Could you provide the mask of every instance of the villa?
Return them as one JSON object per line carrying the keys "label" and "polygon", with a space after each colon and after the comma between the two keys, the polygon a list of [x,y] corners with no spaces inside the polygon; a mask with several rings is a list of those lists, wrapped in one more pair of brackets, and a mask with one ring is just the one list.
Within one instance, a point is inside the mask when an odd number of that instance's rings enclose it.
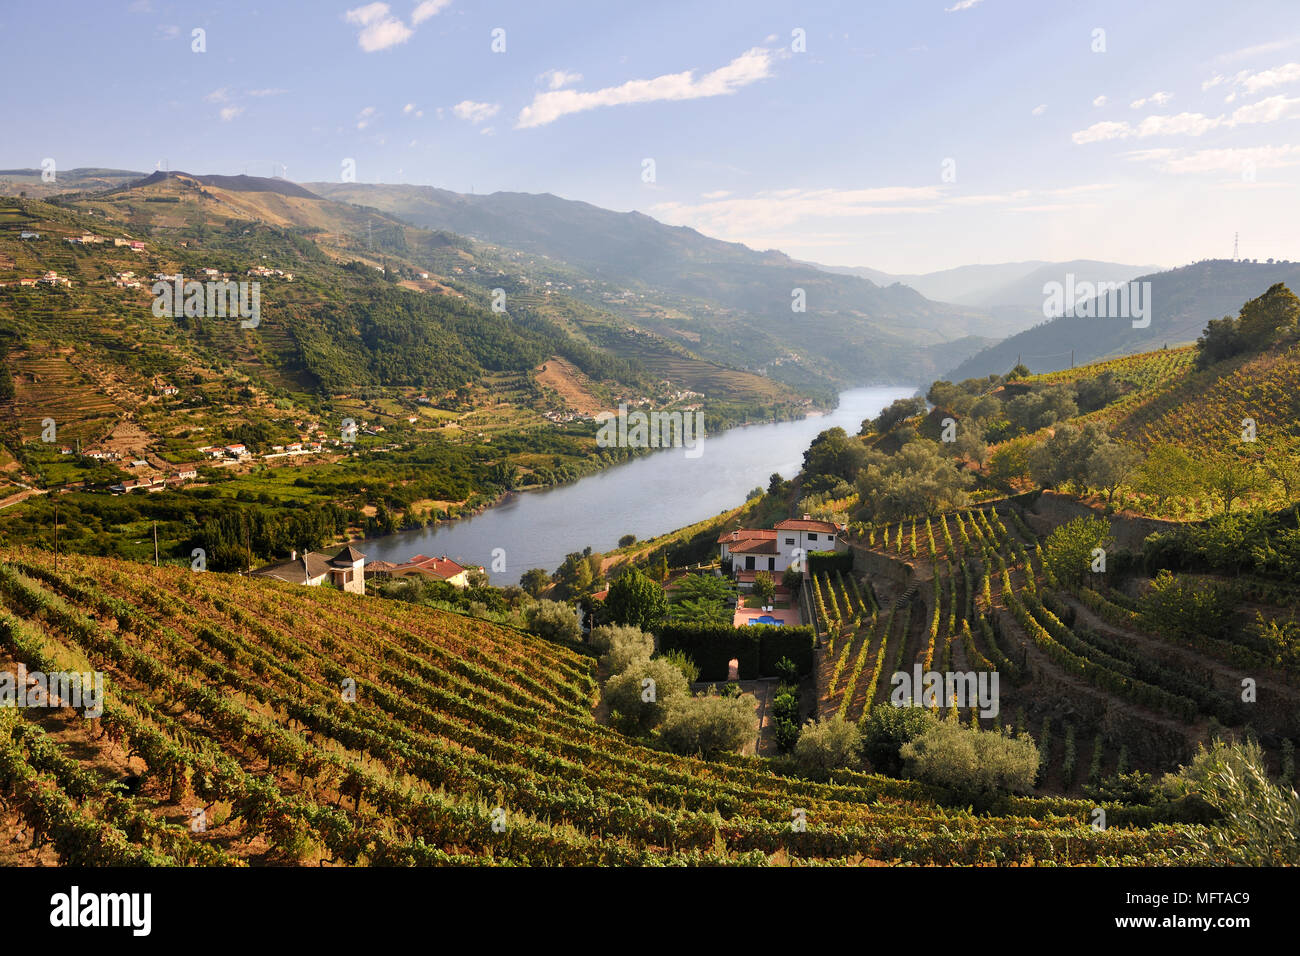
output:
{"label": "villa", "polygon": [[812,551],[844,550],[847,546],[843,539],[843,528],[829,521],[813,519],[806,514],[800,519],[786,519],[779,522],[771,529],[740,529],[722,533],[717,540],[722,562],[730,562],[734,579],[743,587],[751,586],[758,572],[767,571],[777,577],[792,565],[800,566],[800,558]]}
{"label": "villa", "polygon": [[359,594],[365,594],[365,555],[348,544],[332,556],[317,552],[306,552],[300,558],[296,550],[292,551],[290,561],[271,565],[255,570],[251,574],[309,586],[319,586],[327,583],[347,592]]}

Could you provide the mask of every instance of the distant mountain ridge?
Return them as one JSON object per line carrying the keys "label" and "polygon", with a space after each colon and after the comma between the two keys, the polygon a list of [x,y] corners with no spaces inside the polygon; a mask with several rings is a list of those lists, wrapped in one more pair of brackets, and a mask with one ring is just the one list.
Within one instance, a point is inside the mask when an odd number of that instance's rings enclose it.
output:
{"label": "distant mountain ridge", "polygon": [[1075,365],[1105,358],[1157,349],[1196,340],[1209,320],[1237,314],[1243,303],[1263,293],[1274,283],[1283,282],[1293,289],[1300,289],[1300,262],[1255,263],[1226,260],[1207,260],[1174,269],[1134,278],[1150,284],[1151,323],[1144,328],[1134,328],[1130,318],[1082,318],[1067,315],[1048,320],[988,348],[958,364],[942,377],[954,381],[1008,371],[1020,360],[1037,374],[1070,367],[1072,351]]}
{"label": "distant mountain ridge", "polygon": [[157,171],[150,175],[130,184],[133,187],[148,186],[171,179],[189,179],[205,185],[237,192],[267,192],[287,196],[310,199],[320,199],[318,195],[291,181],[277,177],[260,177],[244,175],[227,176],[223,175],[196,175],[178,171]]}

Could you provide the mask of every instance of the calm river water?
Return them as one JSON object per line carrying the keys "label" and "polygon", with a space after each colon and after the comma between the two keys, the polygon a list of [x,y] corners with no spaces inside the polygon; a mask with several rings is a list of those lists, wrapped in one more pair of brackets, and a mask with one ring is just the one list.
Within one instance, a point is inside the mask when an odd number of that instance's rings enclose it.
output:
{"label": "calm river water", "polygon": [[[524,571],[536,567],[553,573],[568,553],[590,546],[595,551],[613,550],[621,536],[630,533],[647,540],[738,506],[755,486],[766,487],[773,472],[790,479],[800,468],[804,451],[819,432],[838,425],[855,435],[863,419],[873,417],[894,400],[915,393],[904,387],[870,387],[843,391],[833,412],[796,421],[740,426],[705,438],[699,458],[687,458],[685,449],[667,449],[613,467],[561,487],[520,493],[476,516],[423,529],[400,532],[358,543],[368,559],[400,563],[419,553],[432,556],[446,555],[463,564],[483,565],[496,585],[516,583]],[[506,571],[490,572],[495,548],[505,549]]]}

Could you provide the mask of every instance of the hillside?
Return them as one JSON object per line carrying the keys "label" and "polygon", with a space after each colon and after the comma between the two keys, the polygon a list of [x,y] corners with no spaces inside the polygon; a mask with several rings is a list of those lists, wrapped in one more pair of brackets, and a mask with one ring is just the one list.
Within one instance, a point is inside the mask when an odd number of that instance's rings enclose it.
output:
{"label": "hillside", "polygon": [[[0,710],[0,779],[8,793],[30,798],[9,802],[0,820],[7,855],[23,862],[98,864],[595,864],[883,862],[1036,864],[1161,863],[1195,843],[1201,828],[1126,823],[1124,807],[1108,804],[1112,825],[1102,833],[1089,824],[1089,801],[1013,799],[991,817],[940,807],[920,784],[842,770],[821,783],[764,759],[733,756],[710,762],[656,751],[594,722],[594,659],[572,648],[460,616],[342,592],[96,559],[54,562],[49,554],[5,551],[0,567],[0,657],[5,668],[102,670],[107,675],[104,715],[90,721],[71,710]],[[34,830],[50,837],[44,848],[27,849],[22,834]],[[802,810],[806,828],[791,826],[792,808]]]}
{"label": "hillside", "polygon": [[[1195,340],[1209,320],[1234,313],[1244,301],[1258,295],[1278,281],[1300,287],[1300,263],[1255,263],[1244,261],[1208,260],[1176,269],[1137,277],[1137,281],[1150,282],[1150,325],[1134,329],[1131,318],[1086,318],[1067,315],[1044,321],[972,356],[942,376],[953,381],[1005,372],[1021,361],[1035,372],[1048,372],[1069,367],[1072,349],[1076,365],[1098,359],[1146,351]],[[1077,281],[1094,281],[1092,273],[1079,272]],[[1044,281],[1064,282],[1063,275],[1055,275]],[[1080,306],[1079,312],[1097,311],[1095,299],[1092,309]],[[1043,300],[1041,283],[1038,287],[1040,310]]]}
{"label": "hillside", "polygon": [[[977,310],[935,303],[905,286],[880,287],[861,277],[836,275],[773,251],[757,252],[740,244],[714,240],[686,227],[670,227],[638,212],[620,213],[546,194],[502,193],[469,196],[431,187],[343,183],[306,183],[306,187],[322,196],[378,209],[419,226],[456,233],[547,258],[577,270],[603,285],[579,293],[632,319],[639,326],[670,338],[681,337],[705,355],[797,384],[851,384],[912,381],[929,377],[942,366],[933,348],[968,336],[993,338],[1005,333],[1003,327]],[[805,290],[807,313],[791,312],[794,289]],[[962,351],[978,347],[978,340],[969,342]]]}
{"label": "hillside", "polygon": [[1017,326],[1007,333],[1019,331],[1022,324],[1033,324],[1032,317],[1028,323],[1011,323],[1006,306],[1041,316],[1043,282],[1061,279],[1066,273],[1073,272],[1094,281],[1123,281],[1162,270],[1153,266],[1136,266],[1090,260],[1075,260],[1063,262],[1030,261],[1013,263],[968,265],[922,274],[891,274],[868,268],[819,266],[827,271],[850,275],[859,275],[881,285],[899,282],[916,290],[929,299],[991,310],[995,316]]}
{"label": "hillside", "polygon": [[[303,528],[303,510],[314,512],[310,541],[389,530],[479,509],[511,489],[564,482],[628,457],[634,449],[597,449],[591,410],[639,400],[664,408],[701,400],[710,431],[742,421],[802,415],[813,401],[770,378],[703,359],[680,344],[629,329],[620,319],[530,278],[527,264],[449,234],[428,232],[351,206],[305,196],[277,181],[238,179],[233,189],[174,173],[116,189],[48,202],[10,198],[0,207],[0,532],[42,542],[59,502],[44,493],[60,488],[67,547],[143,557],[140,506],[157,522],[164,551],[201,546],[235,555],[216,539],[245,536],[241,501],[262,531],[253,535],[257,557],[288,552],[287,527]],[[178,273],[187,278],[257,283],[261,311],[255,327],[243,327],[238,317],[154,317],[154,277]],[[149,504],[122,507],[111,486],[167,480],[167,495],[148,495]],[[580,396],[541,372],[552,360],[583,382]],[[491,308],[495,287],[507,289],[506,312]],[[355,444],[340,439],[347,418],[358,428]]]}

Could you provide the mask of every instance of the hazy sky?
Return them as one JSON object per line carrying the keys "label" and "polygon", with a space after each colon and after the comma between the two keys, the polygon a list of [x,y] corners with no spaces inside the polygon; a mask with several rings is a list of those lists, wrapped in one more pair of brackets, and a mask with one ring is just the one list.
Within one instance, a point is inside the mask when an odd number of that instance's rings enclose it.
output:
{"label": "hazy sky", "polygon": [[1235,231],[1244,257],[1300,259],[1300,4],[1293,0],[1066,2],[1062,0],[899,0],[895,2],[624,2],[416,0],[388,3],[272,3],[79,0],[71,3],[5,3],[0,10],[7,93],[0,111],[0,167],[99,166],[287,176],[296,181],[336,179],[351,158],[359,181],[424,183],[458,190],[547,192],[698,228],[706,234],[832,264],[917,273],[974,262],[1083,258],[1166,265],[1230,255]]}

